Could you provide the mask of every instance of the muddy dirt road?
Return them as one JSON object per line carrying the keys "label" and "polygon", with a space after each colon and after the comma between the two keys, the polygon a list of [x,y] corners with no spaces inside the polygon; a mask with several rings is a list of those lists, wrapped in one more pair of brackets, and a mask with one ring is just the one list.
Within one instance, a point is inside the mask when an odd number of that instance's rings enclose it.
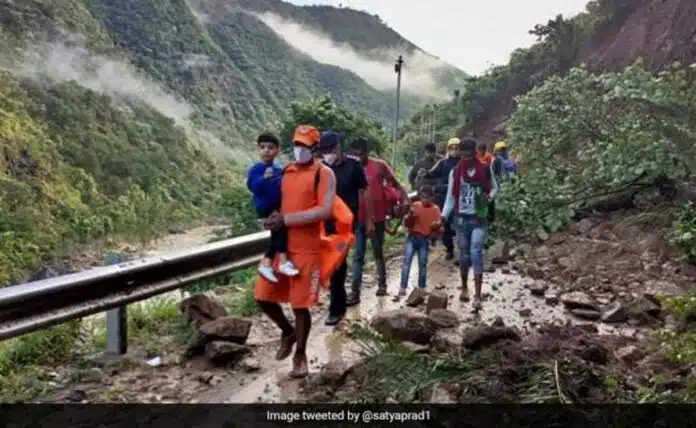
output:
{"label": "muddy dirt road", "polygon": [[[525,287],[533,281],[524,279],[507,269],[500,269],[485,276],[484,293],[484,306],[480,314],[474,314],[469,303],[459,303],[458,298],[458,270],[454,264],[444,260],[444,252],[435,249],[431,256],[428,280],[428,287],[446,292],[450,299],[449,308],[460,316],[463,328],[482,322],[489,323],[499,317],[508,325],[514,325],[526,330],[533,323],[552,323],[565,324],[568,319],[561,306],[548,305],[542,298],[533,297]],[[258,402],[281,403],[302,400],[302,382],[288,377],[290,359],[280,362],[273,360],[276,350],[278,333],[272,324],[263,317],[256,318],[248,344],[258,346],[253,357],[260,362],[260,371],[253,373],[234,373],[214,388],[198,396],[195,402],[214,403],[249,403]],[[312,315],[314,323],[307,349],[311,371],[316,371],[329,362],[340,360],[349,364],[359,360],[358,347],[347,334],[347,323],[334,327],[325,326],[326,308],[325,304]],[[348,321],[366,323],[378,312],[404,307],[404,299],[396,303],[392,296],[376,297],[372,279],[366,278],[367,287],[363,293],[362,302],[358,307],[350,308],[346,318]],[[393,295],[397,290],[402,259],[396,258],[388,262],[389,292]],[[637,331],[603,326],[603,332],[635,335]],[[409,287],[415,287],[417,268],[414,264]]]}

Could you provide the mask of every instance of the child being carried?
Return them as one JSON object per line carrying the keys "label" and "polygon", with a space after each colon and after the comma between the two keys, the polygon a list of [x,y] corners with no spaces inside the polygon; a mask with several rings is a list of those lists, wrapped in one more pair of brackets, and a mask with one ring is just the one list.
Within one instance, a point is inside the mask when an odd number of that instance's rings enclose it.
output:
{"label": "child being carried", "polygon": [[[274,162],[279,152],[280,141],[278,137],[269,133],[265,133],[258,136],[257,143],[261,160],[249,169],[247,180],[247,186],[253,195],[252,202],[260,219],[263,219],[280,210],[281,196],[281,186],[282,168]],[[278,231],[271,231],[270,244],[258,269],[260,275],[269,281],[275,283],[279,282],[273,268],[273,260],[277,254],[279,261],[277,272],[287,276],[295,276],[300,273],[287,257],[287,230],[284,228]]]}

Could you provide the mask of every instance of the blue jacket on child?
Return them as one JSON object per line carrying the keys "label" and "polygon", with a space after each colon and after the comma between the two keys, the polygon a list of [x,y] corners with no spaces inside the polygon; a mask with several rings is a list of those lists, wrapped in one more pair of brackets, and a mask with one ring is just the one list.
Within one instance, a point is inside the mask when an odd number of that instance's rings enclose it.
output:
{"label": "blue jacket on child", "polygon": [[[252,202],[257,212],[270,214],[271,210],[275,209],[279,206],[281,198],[281,185],[282,167],[276,163],[272,163],[258,162],[249,169],[247,180],[247,186],[253,195]],[[264,178],[264,173],[268,167],[273,167],[273,175],[269,178]]]}

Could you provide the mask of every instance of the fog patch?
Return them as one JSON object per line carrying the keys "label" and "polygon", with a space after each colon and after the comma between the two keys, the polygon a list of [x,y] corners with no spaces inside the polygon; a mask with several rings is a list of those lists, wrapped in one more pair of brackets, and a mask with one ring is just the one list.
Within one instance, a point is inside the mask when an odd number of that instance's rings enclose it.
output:
{"label": "fog patch", "polygon": [[306,54],[316,61],[322,63],[343,68],[356,74],[372,87],[379,90],[393,90],[396,85],[396,74],[394,68],[395,61],[399,55],[404,55],[405,64],[402,75],[402,90],[416,95],[441,98],[450,97],[449,91],[437,83],[436,73],[446,68],[446,64],[434,57],[423,52],[416,52],[407,56],[397,50],[385,50],[366,52],[362,53],[355,50],[352,46],[335,42],[327,35],[315,30],[307,28],[296,22],[270,12],[261,14],[252,13],[280,37],[297,50]]}

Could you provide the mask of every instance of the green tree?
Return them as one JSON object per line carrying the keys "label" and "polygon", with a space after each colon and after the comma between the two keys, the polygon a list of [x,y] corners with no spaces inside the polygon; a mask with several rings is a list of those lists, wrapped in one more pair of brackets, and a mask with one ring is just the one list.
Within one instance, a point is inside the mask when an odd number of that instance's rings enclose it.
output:
{"label": "green tree", "polygon": [[[307,103],[296,103],[291,106],[289,119],[283,122],[280,133],[281,141],[290,142],[296,126],[302,124],[310,124],[323,131],[330,130],[342,133],[344,137],[344,143],[356,137],[361,136],[367,138],[372,151],[378,154],[383,153],[385,143],[389,140],[389,136],[377,121],[368,118],[364,115],[351,112],[333,103],[329,97],[325,96]],[[289,150],[289,143],[285,147]]]}

